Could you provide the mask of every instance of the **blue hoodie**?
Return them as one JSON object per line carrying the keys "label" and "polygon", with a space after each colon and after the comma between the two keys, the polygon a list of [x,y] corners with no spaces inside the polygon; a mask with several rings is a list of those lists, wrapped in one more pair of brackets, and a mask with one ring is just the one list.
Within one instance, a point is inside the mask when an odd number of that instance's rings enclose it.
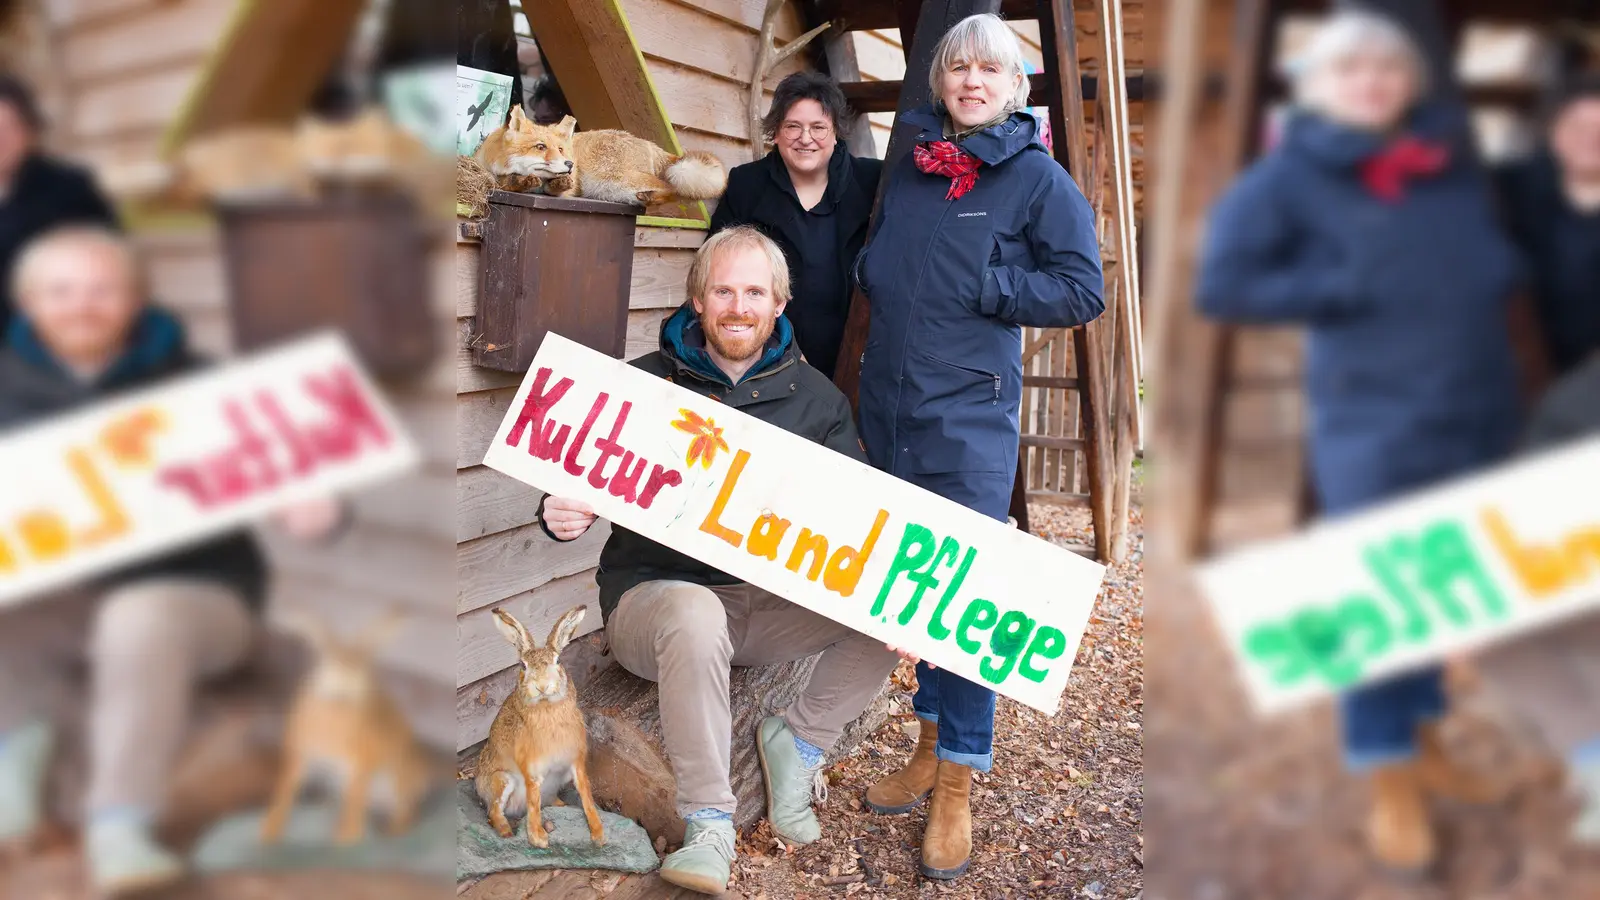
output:
{"label": "blue hoodie", "polygon": [[1299,324],[1308,328],[1305,374],[1309,404],[1311,472],[1321,507],[1328,514],[1346,512],[1490,464],[1510,452],[1521,419],[1515,359],[1507,331],[1510,301],[1522,277],[1520,259],[1498,225],[1486,179],[1471,161],[1466,136],[1448,107],[1424,107],[1408,122],[1411,134],[1452,146],[1452,161],[1441,173],[1407,181],[1401,201],[1380,201],[1363,183],[1359,168],[1384,145],[1381,135],[1348,128],[1305,112],[1289,119],[1282,143],[1243,172],[1213,210],[1201,264],[1197,302],[1203,314],[1219,320],[1255,324]]}
{"label": "blue hoodie", "polygon": [[[1037,139],[1037,119],[1019,111],[998,124],[963,139],[959,144],[982,162],[974,188],[956,200],[945,199],[952,179],[919,171],[908,153],[888,171],[880,224],[857,264],[857,275],[870,301],[870,327],[862,364],[859,411],[860,430],[872,464],[899,477],[987,473],[985,495],[950,499],[1003,517],[1018,461],[1022,384],[1021,331],[1024,326],[1073,327],[1092,321],[1103,311],[1103,280],[1092,212],[1076,184]],[[942,115],[927,106],[904,114],[900,121],[919,129],[918,142],[943,140]]]}

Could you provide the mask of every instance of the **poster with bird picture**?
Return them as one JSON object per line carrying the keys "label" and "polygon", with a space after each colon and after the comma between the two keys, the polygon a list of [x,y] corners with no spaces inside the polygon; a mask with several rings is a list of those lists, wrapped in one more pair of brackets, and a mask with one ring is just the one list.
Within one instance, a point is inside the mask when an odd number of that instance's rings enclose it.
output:
{"label": "poster with bird picture", "polygon": [[458,127],[457,155],[472,156],[490,132],[504,125],[509,114],[513,81],[511,76],[458,65],[456,81],[456,107]]}

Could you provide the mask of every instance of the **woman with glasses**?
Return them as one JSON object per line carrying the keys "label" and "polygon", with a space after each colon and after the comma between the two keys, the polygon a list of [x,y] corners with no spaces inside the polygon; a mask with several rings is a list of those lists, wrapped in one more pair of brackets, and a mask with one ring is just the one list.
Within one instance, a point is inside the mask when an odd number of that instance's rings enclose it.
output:
{"label": "woman with glasses", "polygon": [[840,88],[822,74],[799,71],[779,83],[763,128],[776,149],[759,160],[733,168],[729,175],[727,190],[712,218],[711,232],[742,224],[757,227],[781,246],[790,268],[793,297],[785,311],[807,363],[832,379],[848,312],[850,294],[849,265],[863,246],[882,161],[852,156],[840,138],[851,116]]}

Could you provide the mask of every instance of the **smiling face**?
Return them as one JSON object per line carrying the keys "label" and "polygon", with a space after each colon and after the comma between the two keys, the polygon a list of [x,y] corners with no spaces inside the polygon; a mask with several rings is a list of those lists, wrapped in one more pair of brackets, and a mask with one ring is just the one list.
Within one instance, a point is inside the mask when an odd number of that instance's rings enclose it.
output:
{"label": "smiling face", "polygon": [[1600,180],[1600,96],[1587,96],[1568,102],[1551,125],[1550,144],[1563,172],[1569,179],[1588,181]]}
{"label": "smiling face", "polygon": [[972,60],[963,55],[954,59],[942,74],[940,96],[946,110],[957,127],[964,130],[978,126],[997,118],[1008,111],[1008,104],[1015,94],[1023,77],[1021,73],[1010,72],[1001,63]]}
{"label": "smiling face", "polygon": [[65,364],[78,369],[90,369],[109,363],[119,354],[133,324],[144,305],[133,260],[126,250],[108,240],[58,237],[26,253],[19,265],[18,305],[47,349]]}
{"label": "smiling face", "polygon": [[716,252],[710,262],[706,290],[692,302],[707,339],[708,350],[714,361],[735,383],[754,364],[772,333],[786,303],[778,298],[773,282],[772,265],[767,254],[757,247],[746,244],[734,244]]}
{"label": "smiling face", "polygon": [[803,99],[792,104],[780,124],[775,137],[775,142],[781,158],[792,175],[811,175],[825,171],[836,144],[836,129],[832,120],[820,102],[810,99]]}
{"label": "smiling face", "polygon": [[1321,111],[1331,119],[1360,128],[1379,131],[1398,125],[1418,93],[1418,78],[1411,61],[1402,50],[1375,47],[1349,53],[1327,62],[1320,71],[1312,75]]}

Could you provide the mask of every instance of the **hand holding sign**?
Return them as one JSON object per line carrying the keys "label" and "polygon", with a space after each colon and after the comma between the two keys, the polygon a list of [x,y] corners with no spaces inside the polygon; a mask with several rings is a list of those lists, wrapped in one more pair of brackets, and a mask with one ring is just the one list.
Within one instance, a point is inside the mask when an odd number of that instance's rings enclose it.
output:
{"label": "hand holding sign", "polygon": [[[596,515],[896,648],[905,658],[918,658],[1048,713],[1055,712],[1105,568],[737,410],[552,334],[546,337],[484,460],[486,465],[547,491],[546,523],[557,535],[582,534]],[[582,506],[555,498],[583,498]]]}
{"label": "hand holding sign", "polygon": [[560,541],[571,541],[581,537],[597,519],[595,512],[591,506],[583,501],[551,496],[547,496],[544,501],[544,510],[543,519],[546,526]]}

